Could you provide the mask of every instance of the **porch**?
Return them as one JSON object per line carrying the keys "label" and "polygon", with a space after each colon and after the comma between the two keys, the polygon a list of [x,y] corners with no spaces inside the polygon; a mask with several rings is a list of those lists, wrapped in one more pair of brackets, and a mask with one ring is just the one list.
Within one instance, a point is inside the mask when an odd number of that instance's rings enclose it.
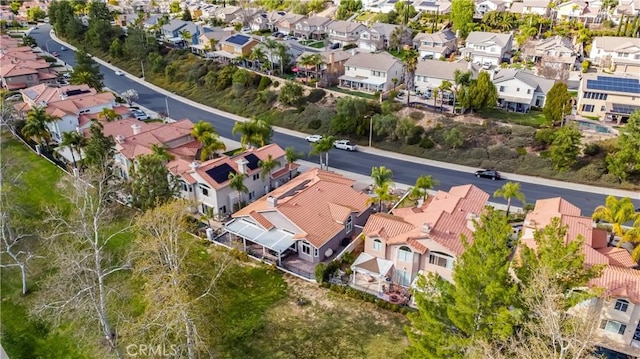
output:
{"label": "porch", "polygon": [[386,81],[383,79],[374,79],[366,77],[356,76],[356,77],[344,75],[339,77],[339,87],[350,90],[366,92],[384,92],[384,86]]}
{"label": "porch", "polygon": [[390,303],[400,305],[408,305],[412,299],[408,289],[389,282],[384,284],[379,285],[376,281],[372,282],[370,277],[361,273],[353,272],[351,281],[350,281],[349,286],[357,290],[374,295],[379,298]]}
{"label": "porch", "polygon": [[498,100],[498,106],[503,109],[509,112],[526,113],[530,112],[531,106],[531,101],[521,98],[506,96],[501,96]]}
{"label": "porch", "polygon": [[295,241],[293,238],[293,234],[276,229],[266,230],[259,226],[243,219],[235,219],[225,224],[225,231],[234,236],[239,237],[242,241],[244,251],[257,257],[278,265],[282,265],[282,260],[288,256],[293,251],[295,251]]}

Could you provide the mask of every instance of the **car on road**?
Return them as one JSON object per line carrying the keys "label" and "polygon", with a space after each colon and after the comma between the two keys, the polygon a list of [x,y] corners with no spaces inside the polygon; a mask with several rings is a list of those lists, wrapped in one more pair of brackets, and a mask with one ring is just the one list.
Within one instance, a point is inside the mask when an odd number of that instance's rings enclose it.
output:
{"label": "car on road", "polygon": [[66,51],[67,50],[66,47],[62,46],[61,49],[61,51]]}
{"label": "car on road", "polygon": [[501,175],[498,171],[489,169],[484,169],[486,170],[479,170],[475,172],[475,176],[479,178],[489,178],[493,180],[497,180],[501,179]]}
{"label": "car on road", "polygon": [[141,110],[134,110],[130,113],[138,120],[142,120],[142,121],[150,119],[150,116],[143,111]]}
{"label": "car on road", "polygon": [[115,71],[115,75],[119,76],[123,76],[124,74],[124,73],[118,70],[119,71]]}
{"label": "car on road", "polygon": [[310,135],[305,138],[306,141],[311,143],[315,143],[321,140],[324,137],[321,135]]}
{"label": "car on road", "polygon": [[54,57],[58,57],[59,56],[58,52],[53,52],[50,54]]}
{"label": "car on road", "polygon": [[334,148],[344,150],[351,151],[355,151],[358,149],[357,148],[356,144],[352,143],[348,140],[337,140],[339,141],[334,141],[333,146]]}

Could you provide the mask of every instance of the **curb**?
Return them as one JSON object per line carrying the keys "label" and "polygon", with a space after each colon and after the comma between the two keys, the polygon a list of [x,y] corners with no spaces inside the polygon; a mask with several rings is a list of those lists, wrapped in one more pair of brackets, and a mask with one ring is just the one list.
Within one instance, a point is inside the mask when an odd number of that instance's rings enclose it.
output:
{"label": "curb", "polygon": [[[504,179],[525,183],[530,183],[597,194],[613,195],[619,197],[628,197],[632,199],[640,199],[640,191],[633,191],[594,186],[568,182],[532,176],[521,175],[501,172]],[[475,172],[478,168],[421,158],[374,148],[362,147],[359,146],[358,151],[388,158],[399,159],[410,162],[435,167],[445,168],[461,172],[468,173]],[[128,78],[138,83],[173,99],[199,108],[216,115],[229,118],[235,121],[246,122],[250,119],[204,105],[166,90],[128,73],[123,71]],[[282,133],[290,136],[302,138],[308,134],[280,127],[272,126],[275,132]],[[75,51],[77,48],[57,38],[52,29],[49,34],[53,40],[62,44]],[[112,70],[122,70],[98,58],[91,56],[96,62]]]}

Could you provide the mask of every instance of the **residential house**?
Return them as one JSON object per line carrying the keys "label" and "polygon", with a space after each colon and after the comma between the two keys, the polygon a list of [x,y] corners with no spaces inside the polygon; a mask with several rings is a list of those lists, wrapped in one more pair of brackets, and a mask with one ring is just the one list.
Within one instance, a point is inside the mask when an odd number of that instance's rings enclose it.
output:
{"label": "residential house", "polygon": [[565,71],[570,71],[575,70],[577,64],[580,60],[580,55],[569,38],[559,36],[555,36],[545,39],[528,41],[523,47],[522,52],[525,58],[538,64],[542,67],[549,67],[560,72]]}
{"label": "residential house", "polygon": [[220,50],[222,42],[226,39],[233,35],[236,31],[214,27],[203,33],[199,37],[197,41],[199,42],[195,45],[191,46],[192,50],[198,54],[210,56],[208,53]]}
{"label": "residential house", "polygon": [[456,52],[458,47],[457,44],[457,38],[454,32],[448,28],[435,33],[430,34],[426,33],[420,33],[415,36],[413,40],[413,47],[418,50],[421,58],[424,59],[434,59],[438,60],[444,58],[448,58],[451,54]]}
{"label": "residential house", "polygon": [[414,7],[416,11],[429,13],[430,14],[441,14],[443,15],[451,13],[451,1],[443,0],[441,1],[426,0],[414,2]]}
{"label": "residential house", "polygon": [[198,45],[200,35],[206,32],[205,28],[190,21],[185,21],[177,19],[173,19],[166,24],[162,26],[163,35],[166,41],[172,45],[181,46],[185,45],[188,46]]}
{"label": "residential house", "polygon": [[574,0],[570,0],[565,2],[556,4],[554,8],[551,9],[552,14],[554,14],[556,19],[563,20],[576,20],[586,24],[600,21],[602,3],[598,0],[592,1]]}
{"label": "residential house", "polygon": [[333,21],[329,18],[318,16],[310,16],[312,17],[305,18],[301,20],[296,23],[293,32],[294,36],[300,37],[306,39],[325,39],[327,32],[327,25]]}
{"label": "residential house", "polygon": [[508,61],[511,55],[513,36],[511,33],[506,34],[474,31],[467,36],[465,47],[460,50],[464,58],[474,63],[491,66],[498,66],[504,61]]}
{"label": "residential house", "polygon": [[385,52],[379,53],[356,53],[347,60],[345,64],[345,74],[339,77],[339,86],[351,90],[366,92],[385,92],[391,90],[398,84],[403,82],[404,76],[404,66],[400,60],[393,56]]}
{"label": "residential house", "polygon": [[539,15],[545,17],[549,17],[549,0],[526,0],[522,2],[513,2],[507,11],[517,14],[528,14]]}
{"label": "residential house", "polygon": [[474,17],[481,19],[486,13],[493,11],[500,12],[504,12],[507,7],[505,2],[501,0],[480,0],[475,2],[475,10]]}
{"label": "residential house", "polygon": [[252,31],[274,31],[276,27],[278,22],[285,16],[286,16],[286,12],[282,11],[273,11],[269,12],[262,12],[253,18],[249,26]]}
{"label": "residential house", "polygon": [[62,133],[85,129],[89,126],[92,119],[98,119],[102,117],[100,114],[105,108],[114,110],[118,116],[127,117],[130,113],[130,109],[117,103],[114,94],[110,92],[99,93],[87,85],[75,85],[59,87],[53,87],[47,84],[40,84],[20,91],[24,102],[16,105],[16,110],[20,113],[24,114],[36,107],[44,107],[49,115],[59,118],[59,120],[47,124],[53,142],[59,143],[62,138]]}
{"label": "residential house", "polygon": [[447,81],[453,85],[455,82],[455,74],[456,70],[462,72],[472,71],[472,79],[476,79],[479,72],[479,67],[467,61],[461,60],[453,62],[436,60],[420,60],[417,64],[414,81],[415,87],[415,91],[425,94],[431,93],[433,89],[439,88],[442,85],[443,81]]}
{"label": "residential house", "polygon": [[586,73],[582,75],[578,94],[577,113],[583,116],[598,117],[602,121],[615,121],[619,124],[627,121],[631,113],[640,109],[640,104],[638,100],[640,96],[640,76],[635,76],[631,74],[619,74],[609,75],[601,73]]}
{"label": "residential house", "polygon": [[582,239],[585,265],[590,266],[598,265],[604,267],[602,275],[590,283],[591,286],[604,289],[604,295],[585,304],[590,304],[600,313],[599,338],[598,345],[631,355],[637,354],[640,347],[640,271],[632,268],[638,266],[632,259],[628,249],[608,246],[608,235],[606,230],[596,227],[590,216],[582,216],[579,208],[561,198],[557,197],[537,201],[533,210],[526,215],[520,241],[535,250],[536,246],[534,235],[535,231],[543,228],[549,224],[553,218],[558,218],[561,225],[566,226],[565,243]]}
{"label": "residential house", "polygon": [[[345,74],[345,65],[347,61],[352,55],[351,51],[333,50],[329,51],[313,52],[305,52],[296,58],[296,63],[295,68],[297,71],[299,77],[308,77],[319,78],[326,83],[327,87],[338,83],[338,78]],[[318,54],[322,62],[317,66],[304,64],[303,57]]]}
{"label": "residential house", "polygon": [[510,69],[506,68],[500,70],[494,75],[493,82],[498,92],[498,105],[505,110],[525,113],[529,111],[533,108],[541,108],[545,106],[546,96],[556,81],[538,76],[528,70]]}
{"label": "residential house", "polygon": [[262,257],[269,258],[280,265],[284,262],[283,258],[300,260],[314,265],[332,258],[349,242],[359,234],[359,227],[365,224],[372,210],[368,195],[352,188],[355,181],[335,173],[317,169],[311,169],[233,214],[233,220],[225,224],[225,231],[242,239],[245,250],[253,252],[262,251]]}
{"label": "residential house", "polygon": [[351,267],[354,273],[350,286],[378,295],[386,291],[384,287],[392,285],[408,289],[420,273],[437,273],[447,281],[452,281],[452,272],[456,259],[464,252],[463,235],[469,240],[473,241],[474,220],[477,220],[487,204],[490,195],[472,185],[453,186],[448,192],[439,191],[425,202],[411,208],[396,208],[391,214],[379,213],[371,215],[363,229],[364,239],[364,250]]}
{"label": "residential house", "polygon": [[35,54],[31,53],[31,48],[26,47],[30,52],[22,52],[18,51],[13,53],[9,52],[2,55],[0,59],[0,80],[4,89],[11,90],[18,90],[37,85],[37,84],[53,82],[57,77],[57,73],[51,68],[51,64],[40,58],[34,58]]}
{"label": "residential house", "polygon": [[163,16],[162,14],[153,14],[143,21],[142,25],[145,30],[150,30],[159,26],[160,23]]}
{"label": "residential house", "polygon": [[382,23],[376,23],[368,29],[362,31],[358,40],[358,48],[362,49],[362,50],[374,52],[388,49],[394,46],[401,47],[411,42],[412,32],[410,28],[397,25]]}
{"label": "residential house", "polygon": [[350,44],[354,44],[360,39],[360,35],[362,32],[368,30],[366,26],[360,23],[351,21],[338,20],[332,22],[327,26],[328,36],[329,40],[333,43],[339,43],[343,46]]}
{"label": "residential house", "polygon": [[623,17],[629,17],[640,16],[640,0],[623,0],[618,2],[618,5],[610,12],[608,14],[609,19],[613,21],[615,24],[619,24],[623,19]]}
{"label": "residential house", "polygon": [[219,7],[214,10],[214,17],[226,24],[231,24],[235,20],[242,14],[243,10],[240,6],[234,6],[228,5],[230,6]]}
{"label": "residential house", "polygon": [[623,73],[640,74],[640,38],[624,37],[618,37],[607,36],[603,37],[595,37],[592,42],[591,49],[589,56],[594,65],[611,71]]}
{"label": "residential house", "polygon": [[294,14],[290,13],[284,16],[276,22],[276,29],[280,32],[286,34],[293,34],[295,30],[296,24],[307,17],[303,15]]}
{"label": "residential house", "polygon": [[178,42],[184,40],[180,37],[180,33],[188,24],[188,22],[178,19],[172,19],[161,27],[162,34],[165,40],[172,42]]}
{"label": "residential house", "polygon": [[240,57],[247,58],[251,52],[252,49],[259,43],[257,40],[250,36],[242,34],[234,34],[224,39],[220,44],[220,50],[212,52],[211,56],[219,59],[223,61],[231,61]]}

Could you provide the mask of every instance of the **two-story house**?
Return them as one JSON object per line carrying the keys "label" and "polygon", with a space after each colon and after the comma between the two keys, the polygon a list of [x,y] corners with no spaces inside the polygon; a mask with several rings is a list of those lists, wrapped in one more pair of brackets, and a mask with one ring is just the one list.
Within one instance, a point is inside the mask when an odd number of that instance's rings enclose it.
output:
{"label": "two-story house", "polygon": [[184,40],[180,35],[180,32],[190,23],[179,19],[171,19],[167,24],[162,25],[161,30],[163,38],[167,41],[173,43],[178,43]]}
{"label": "two-story house", "polygon": [[279,20],[277,21],[276,26],[276,30],[282,33],[287,34],[293,34],[295,30],[296,24],[306,18],[306,16],[292,13],[288,13]]}
{"label": "two-story house", "polygon": [[479,66],[473,64],[464,60],[452,62],[436,60],[422,60],[417,63],[415,74],[414,83],[416,91],[425,94],[431,93],[433,89],[439,88],[442,85],[443,81],[447,81],[453,85],[455,82],[455,74],[456,70],[465,73],[463,72],[472,71],[472,79],[476,79],[479,72]]}
{"label": "two-story house", "polygon": [[525,0],[522,2],[513,2],[507,11],[511,12],[515,14],[532,14],[539,15],[545,17],[549,17],[549,0]]}
{"label": "two-story house", "polygon": [[498,92],[498,106],[508,111],[527,113],[533,107],[540,108],[544,107],[546,96],[556,81],[538,76],[528,70],[510,69],[501,69],[494,75],[493,82]]}
{"label": "two-story house", "polygon": [[421,59],[434,59],[438,60],[444,58],[448,58],[451,54],[456,52],[458,47],[457,44],[458,39],[454,32],[447,28],[435,33],[430,34],[426,33],[419,33],[414,37],[413,42],[414,49],[418,49]]}
{"label": "two-story house", "polygon": [[591,1],[575,0],[570,0],[568,1],[556,4],[554,8],[551,9],[551,13],[559,20],[576,20],[585,24],[591,23],[595,23],[597,19],[599,19],[601,15],[602,2],[598,0]]}
{"label": "two-story house", "polygon": [[451,1],[443,0],[439,0],[435,1],[431,0],[425,0],[419,1],[414,2],[414,7],[416,11],[425,12],[431,14],[449,14],[451,11]]}
{"label": "two-story house", "polygon": [[279,265],[286,260],[297,259],[314,265],[334,257],[343,246],[359,234],[359,228],[367,221],[372,209],[368,195],[353,188],[354,181],[336,173],[317,169],[313,169],[304,173],[233,214],[233,220],[225,224],[225,231],[242,239],[245,250],[262,252],[262,256],[271,259]]}
{"label": "two-story house", "polygon": [[627,121],[631,113],[640,109],[640,104],[638,100],[640,96],[640,76],[636,76],[622,73],[610,75],[599,73],[586,73],[582,75],[578,94],[577,113],[583,116],[598,117],[602,121],[614,121],[620,124]]}
{"label": "two-story house", "polygon": [[347,60],[345,64],[345,74],[339,77],[339,86],[351,90],[366,92],[385,92],[391,90],[397,84],[402,83],[404,78],[404,66],[400,60],[386,52],[379,53],[356,53]]}
{"label": "two-story house", "polygon": [[126,117],[130,113],[130,109],[117,103],[114,94],[110,92],[98,93],[87,85],[75,85],[60,87],[54,87],[44,84],[20,90],[24,103],[16,105],[18,111],[25,114],[32,109],[38,107],[44,107],[49,115],[58,118],[58,120],[47,124],[53,142],[60,143],[63,133],[81,130],[89,126],[91,119],[98,119],[102,117],[100,113],[106,108],[114,110],[118,116]]}
{"label": "two-story house", "polygon": [[511,56],[513,34],[507,34],[473,31],[467,36],[465,47],[460,50],[464,58],[474,63],[480,64],[484,66],[498,66],[504,61],[508,61]]}
{"label": "two-story house", "polygon": [[383,291],[382,286],[391,284],[408,288],[419,274],[426,272],[436,273],[446,280],[452,281],[452,271],[455,261],[464,251],[461,235],[465,235],[468,240],[473,240],[474,220],[477,220],[487,203],[489,195],[473,185],[451,187],[450,192],[438,191],[435,196],[415,207],[394,209],[391,214],[381,213],[371,215],[363,229],[365,237],[364,250],[351,266],[354,273],[350,286],[378,295]]}
{"label": "two-story house", "polygon": [[18,90],[44,83],[48,83],[52,82],[57,78],[57,74],[51,68],[51,64],[42,59],[26,60],[22,60],[17,57],[9,56],[3,56],[0,60],[0,80],[4,89],[11,90]]}
{"label": "two-story house", "polygon": [[285,15],[286,17],[286,12],[282,11],[272,11],[270,12],[262,12],[256,15],[251,21],[249,26],[252,31],[273,31],[277,28],[277,24]]}
{"label": "two-story house", "polygon": [[310,16],[299,21],[295,24],[293,32],[294,36],[300,37],[306,39],[325,39],[327,32],[327,25],[333,21],[330,18],[318,16]]}
{"label": "two-story house", "polygon": [[254,47],[260,43],[257,40],[250,36],[242,34],[234,34],[224,39],[220,44],[220,50],[212,52],[212,56],[224,62],[232,61],[239,57],[248,57]]}
{"label": "two-story house", "polygon": [[[304,52],[296,58],[296,67],[299,77],[306,77],[319,78],[327,82],[327,85],[331,86],[338,83],[338,78],[345,74],[345,65],[347,61],[352,55],[351,51],[333,50],[328,51],[314,52]],[[305,61],[309,56],[313,56],[317,54],[321,58],[321,63],[317,65],[309,64]]]}
{"label": "two-story house", "polygon": [[475,2],[475,10],[474,17],[481,19],[485,14],[492,11],[503,12],[505,11],[507,7],[505,2],[501,0],[480,0]]}
{"label": "two-story house", "polygon": [[236,32],[232,30],[224,29],[218,27],[214,27],[205,32],[201,33],[198,39],[198,44],[191,46],[192,50],[197,53],[205,55],[209,57],[208,53],[220,50],[221,48],[222,41],[231,36]]}
{"label": "two-story house", "polygon": [[544,67],[550,67],[559,71],[570,71],[575,69],[577,64],[581,60],[578,52],[569,38],[559,36],[556,36],[545,39],[528,41],[525,45],[522,52],[526,59],[538,63]]}
{"label": "two-story house", "polygon": [[239,6],[235,6],[229,5],[231,6],[218,7],[213,11],[214,17],[226,24],[229,24],[236,19],[238,15],[240,15],[243,9]]}
{"label": "two-story house", "polygon": [[341,20],[336,20],[327,25],[328,39],[333,43],[339,43],[343,46],[350,44],[355,44],[360,39],[360,35],[362,32],[368,30],[366,26],[362,24],[357,22]]}
{"label": "two-story house", "polygon": [[603,37],[595,37],[592,42],[591,49],[589,56],[593,64],[607,70],[616,72],[636,74],[640,73],[640,38],[605,36]]}
{"label": "two-story house", "polygon": [[411,42],[412,32],[410,28],[397,25],[382,23],[376,23],[368,29],[364,30],[360,33],[360,37],[358,41],[358,48],[367,51],[375,52],[388,49],[393,45],[401,48]]}

